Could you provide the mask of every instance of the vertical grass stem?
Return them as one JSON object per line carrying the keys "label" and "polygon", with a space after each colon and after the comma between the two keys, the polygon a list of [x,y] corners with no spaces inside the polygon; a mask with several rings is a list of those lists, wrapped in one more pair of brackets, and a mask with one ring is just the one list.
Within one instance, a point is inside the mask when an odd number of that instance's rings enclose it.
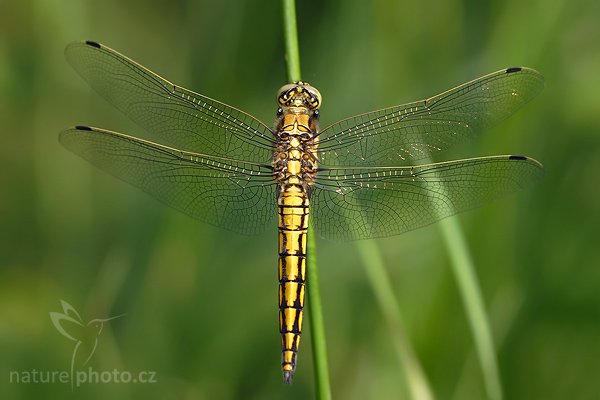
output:
{"label": "vertical grass stem", "polygon": [[[313,229],[309,226],[307,242],[307,297],[309,328],[311,334],[316,391],[316,398],[320,400],[331,400],[331,393],[327,362],[324,323],[319,288],[319,284],[315,240]],[[295,7],[295,0],[282,0],[283,24],[285,43],[285,55],[288,82],[301,81],[300,62]]]}

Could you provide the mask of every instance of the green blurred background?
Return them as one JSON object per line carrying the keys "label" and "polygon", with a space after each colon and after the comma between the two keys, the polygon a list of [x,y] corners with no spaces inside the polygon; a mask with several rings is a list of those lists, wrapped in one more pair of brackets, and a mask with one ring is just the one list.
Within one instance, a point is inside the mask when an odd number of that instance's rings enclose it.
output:
{"label": "green blurred background", "polygon": [[[0,397],[4,399],[50,398],[247,399],[306,399],[315,396],[309,333],[304,333],[294,385],[281,384],[277,314],[276,229],[257,237],[242,237],[199,223],[162,205],[136,189],[96,169],[59,146],[57,132],[78,122],[143,136],[144,132],[93,92],[64,61],[63,48],[70,40],[91,39],[109,45],[176,83],[241,108],[270,124],[274,117],[276,91],[285,81],[280,3],[276,1],[158,1],[0,0]],[[523,65],[539,69],[548,81],[545,92],[511,119],[488,131],[478,142],[461,145],[443,158],[516,153],[532,156],[545,164],[546,178],[535,187],[459,217],[473,257],[488,310],[506,399],[600,399],[600,150],[600,4],[597,0],[501,1],[336,1],[298,1],[298,17],[303,78],[317,86],[325,98],[321,117],[325,125],[344,116],[427,97],[478,76],[508,66]],[[383,254],[409,338],[438,399],[484,399],[484,385],[464,311],[438,227],[434,226],[376,242]],[[333,398],[356,399],[407,398],[408,392],[394,344],[353,243],[317,241]],[[91,365],[95,370],[156,371],[157,384],[89,384],[71,391],[68,384],[10,384],[9,371],[68,370],[73,345],[53,327],[48,312],[61,310],[61,298],[74,306],[85,320],[128,314],[106,324]]]}

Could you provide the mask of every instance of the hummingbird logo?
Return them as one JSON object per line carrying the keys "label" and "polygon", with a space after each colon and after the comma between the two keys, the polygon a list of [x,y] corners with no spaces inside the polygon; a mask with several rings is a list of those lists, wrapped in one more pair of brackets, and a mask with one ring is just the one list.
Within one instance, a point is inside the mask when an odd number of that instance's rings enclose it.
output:
{"label": "hummingbird logo", "polygon": [[[93,319],[86,323],[72,305],[61,299],[62,312],[50,312],[50,317],[53,324],[58,331],[64,336],[75,343],[71,359],[70,372],[72,378],[76,364],[82,367],[88,363],[97,349],[99,338],[105,323],[125,315],[125,314],[103,319]],[[73,385],[73,378],[70,383]]]}

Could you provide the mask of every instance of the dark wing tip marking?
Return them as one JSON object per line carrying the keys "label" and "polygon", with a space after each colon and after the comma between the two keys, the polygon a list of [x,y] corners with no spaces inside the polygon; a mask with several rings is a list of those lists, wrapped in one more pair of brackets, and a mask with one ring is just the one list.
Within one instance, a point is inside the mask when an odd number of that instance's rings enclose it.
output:
{"label": "dark wing tip marking", "polygon": [[88,40],[84,42],[86,43],[84,44],[86,44],[93,47],[100,48],[101,48],[101,45],[98,43],[94,41],[90,41]]}
{"label": "dark wing tip marking", "polygon": [[528,160],[528,157],[519,155],[510,155],[509,158],[509,160],[518,160],[523,161]]}
{"label": "dark wing tip marking", "polygon": [[513,73],[522,71],[522,68],[520,67],[511,67],[506,69],[506,73]]}
{"label": "dark wing tip marking", "polygon": [[92,128],[88,126],[78,125],[74,127],[76,128],[74,129],[88,131],[92,131]]}

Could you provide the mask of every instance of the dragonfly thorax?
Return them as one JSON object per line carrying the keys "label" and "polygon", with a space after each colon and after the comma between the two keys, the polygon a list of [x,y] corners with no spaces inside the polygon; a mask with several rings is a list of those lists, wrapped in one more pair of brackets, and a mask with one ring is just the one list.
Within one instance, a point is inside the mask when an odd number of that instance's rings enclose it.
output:
{"label": "dragonfly thorax", "polygon": [[317,159],[316,154],[318,143],[316,136],[318,132],[318,121],[312,112],[299,112],[292,107],[288,107],[278,119],[275,127],[277,136],[274,150],[273,165],[274,179],[282,186],[286,184],[298,185],[307,191],[309,186],[314,182],[317,166]]}

